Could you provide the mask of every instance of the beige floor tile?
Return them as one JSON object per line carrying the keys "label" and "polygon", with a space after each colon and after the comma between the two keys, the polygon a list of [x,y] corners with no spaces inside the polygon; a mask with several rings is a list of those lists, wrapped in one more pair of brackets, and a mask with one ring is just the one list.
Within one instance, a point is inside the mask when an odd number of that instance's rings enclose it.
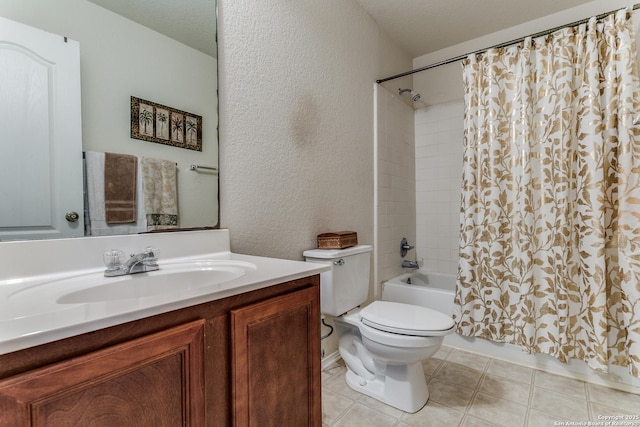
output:
{"label": "beige floor tile", "polygon": [[534,384],[536,387],[540,387],[577,397],[584,399],[586,399],[586,384],[582,381],[576,380],[553,374],[541,371],[535,371],[534,376]]}
{"label": "beige floor tile", "polygon": [[539,427],[553,426],[560,421],[601,421],[597,415],[640,415],[640,396],[578,381],[506,362],[443,346],[433,357],[423,363],[431,395],[428,404],[414,415],[406,413],[353,390],[345,382],[346,369],[343,363],[324,369],[322,375],[323,399],[323,427],[439,427],[475,427],[516,426]]}
{"label": "beige floor tile", "polygon": [[403,414],[402,421],[412,427],[447,427],[458,426],[464,416],[464,412],[460,411],[429,401],[421,410],[413,414]]}
{"label": "beige floor tile", "polygon": [[468,367],[481,371],[484,371],[490,360],[490,357],[482,356],[477,354],[456,349],[452,349],[452,350],[447,357],[447,361],[459,364]]}
{"label": "beige floor tile", "polygon": [[472,403],[468,412],[469,414],[498,425],[508,427],[523,426],[524,424],[527,412],[527,406],[519,404],[482,393],[478,393]]}
{"label": "beige floor tile", "polygon": [[524,405],[528,405],[530,396],[531,385],[514,381],[507,378],[491,374],[487,374],[483,378],[478,389],[480,392]]}
{"label": "beige floor tile", "polygon": [[589,412],[586,399],[582,399],[564,394],[555,392],[544,388],[534,387],[531,403],[531,408],[548,414],[559,419],[563,419],[575,421],[587,421],[589,418]]}
{"label": "beige floor tile", "polygon": [[341,373],[342,373],[343,375],[346,370],[346,366],[339,364],[335,364],[322,370],[322,378],[323,382],[327,379]]}
{"label": "beige floor tile", "polygon": [[[558,423],[569,421],[578,421],[576,420],[567,420],[567,419],[545,413],[537,410],[531,409],[529,412],[527,420],[526,427],[551,427],[559,424]],[[585,422],[588,420],[580,420]]]}
{"label": "beige floor tile", "polygon": [[483,374],[483,372],[478,370],[447,361],[440,368],[435,374],[433,378],[436,379],[441,379],[450,384],[460,385],[461,386],[474,389],[478,385]]}
{"label": "beige floor tile", "polygon": [[323,370],[321,373],[321,382],[323,383],[331,378],[335,375],[333,372]]}
{"label": "beige floor tile", "polygon": [[598,403],[615,408],[618,408],[630,414],[640,414],[640,395],[625,392],[593,384],[588,384],[589,398],[590,401]]}
{"label": "beige floor tile", "polygon": [[388,415],[356,402],[337,422],[333,424],[336,427],[392,427],[398,422],[397,418]]}
{"label": "beige floor tile", "polygon": [[445,382],[436,378],[431,381],[428,386],[430,394],[429,401],[433,402],[463,411],[465,411],[473,396],[474,390]]}
{"label": "beige floor tile", "polygon": [[362,404],[384,413],[391,416],[395,418],[399,418],[405,413],[401,410],[383,403],[380,401],[369,396],[363,395],[359,398],[358,403]]}
{"label": "beige floor tile", "polygon": [[433,357],[426,360],[422,362],[423,369],[426,376],[432,376],[437,370],[444,362],[444,359],[437,358],[433,358]]}
{"label": "beige floor tile", "polygon": [[346,398],[331,391],[324,389],[322,392],[322,417],[323,423],[330,425],[338,418],[347,411],[348,408],[354,404],[353,400]]}
{"label": "beige floor tile", "polygon": [[511,380],[526,383],[532,383],[533,373],[533,369],[495,359],[492,359],[487,369],[487,373],[508,378]]}
{"label": "beige floor tile", "polygon": [[355,401],[361,398],[362,394],[354,390],[346,384],[344,373],[333,377],[327,380],[323,385],[326,389],[332,391],[348,398]]}
{"label": "beige floor tile", "polygon": [[460,427],[499,427],[497,425],[482,419],[470,415],[466,415],[462,423],[461,422]]}

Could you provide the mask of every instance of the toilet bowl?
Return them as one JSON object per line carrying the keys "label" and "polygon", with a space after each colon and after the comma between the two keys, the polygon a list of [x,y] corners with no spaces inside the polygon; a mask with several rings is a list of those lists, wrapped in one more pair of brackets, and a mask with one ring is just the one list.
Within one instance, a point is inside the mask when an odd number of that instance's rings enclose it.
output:
{"label": "toilet bowl", "polygon": [[427,403],[429,393],[421,363],[437,352],[443,342],[444,336],[453,332],[454,323],[451,317],[432,309],[389,301],[375,301],[365,307],[359,307],[367,299],[369,284],[369,262],[371,247],[363,245],[341,250],[311,250],[303,252],[307,261],[332,264],[331,271],[321,273],[321,313],[333,316],[339,340],[339,352],[347,367],[346,382],[353,389],[406,412],[415,413]]}
{"label": "toilet bowl", "polygon": [[[454,326],[450,317],[436,311],[406,304],[383,301],[375,301],[369,306],[351,311],[345,315],[334,319],[339,337],[339,352],[347,367],[346,382],[353,389],[411,414],[422,408],[427,402],[429,394],[422,363],[438,351],[446,334],[452,333]],[[410,327],[401,334],[397,318],[391,318],[389,322],[377,317],[375,323],[371,321],[370,308],[387,310],[392,316],[395,312],[402,313],[423,314],[420,325],[432,324],[431,329],[416,329],[416,324],[406,324]],[[411,335],[405,334],[411,330]]]}

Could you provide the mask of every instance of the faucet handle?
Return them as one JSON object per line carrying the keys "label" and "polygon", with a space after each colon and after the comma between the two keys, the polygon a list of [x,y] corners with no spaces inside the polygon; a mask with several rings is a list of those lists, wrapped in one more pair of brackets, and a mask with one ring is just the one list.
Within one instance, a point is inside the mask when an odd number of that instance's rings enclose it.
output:
{"label": "faucet handle", "polygon": [[404,257],[405,257],[408,251],[409,250],[414,249],[414,246],[410,245],[407,240],[406,237],[403,237],[401,241],[400,248],[401,256]]}
{"label": "faucet handle", "polygon": [[116,269],[124,263],[126,258],[125,253],[121,250],[117,249],[113,249],[108,251],[103,254],[103,259],[104,263],[108,270],[112,270]]}
{"label": "faucet handle", "polygon": [[146,247],[143,253],[144,253],[146,261],[147,260],[156,260],[158,256],[158,249],[150,246]]}

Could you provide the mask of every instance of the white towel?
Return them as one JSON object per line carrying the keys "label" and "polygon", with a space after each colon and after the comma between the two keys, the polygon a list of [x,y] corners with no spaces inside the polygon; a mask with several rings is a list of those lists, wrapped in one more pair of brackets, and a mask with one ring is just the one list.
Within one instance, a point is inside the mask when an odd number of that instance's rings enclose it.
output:
{"label": "white towel", "polygon": [[147,217],[147,229],[148,231],[178,228],[178,213],[176,176],[177,170],[175,161],[162,160],[142,157],[139,162],[142,166],[141,173],[143,184],[143,195],[145,210]]}
{"label": "white towel", "polygon": [[[105,213],[104,180],[104,162],[105,156],[104,152],[85,151],[85,163],[87,182],[87,193],[89,216],[89,233],[94,236],[109,235],[134,234],[147,231],[146,220],[146,214],[143,197],[138,197],[136,204],[137,214],[136,223],[120,224],[107,224]],[[139,158],[138,164],[136,188],[137,194],[142,194],[142,182],[141,163]]]}

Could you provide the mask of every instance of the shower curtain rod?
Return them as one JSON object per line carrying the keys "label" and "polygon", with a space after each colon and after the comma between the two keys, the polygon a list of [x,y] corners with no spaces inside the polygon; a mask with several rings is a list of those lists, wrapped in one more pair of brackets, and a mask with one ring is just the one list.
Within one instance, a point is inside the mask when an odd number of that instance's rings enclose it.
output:
{"label": "shower curtain rod", "polygon": [[[434,68],[462,60],[468,57],[468,56],[486,52],[491,49],[504,47],[519,43],[529,37],[534,38],[546,35],[567,27],[576,26],[587,22],[592,18],[590,17],[533,34],[486,48],[477,50],[466,54],[461,55],[445,60],[426,66],[402,73],[381,79],[375,81],[378,84]],[[596,19],[600,19],[618,11],[616,10],[596,15]],[[633,5],[632,10],[640,9],[640,3]]]}

